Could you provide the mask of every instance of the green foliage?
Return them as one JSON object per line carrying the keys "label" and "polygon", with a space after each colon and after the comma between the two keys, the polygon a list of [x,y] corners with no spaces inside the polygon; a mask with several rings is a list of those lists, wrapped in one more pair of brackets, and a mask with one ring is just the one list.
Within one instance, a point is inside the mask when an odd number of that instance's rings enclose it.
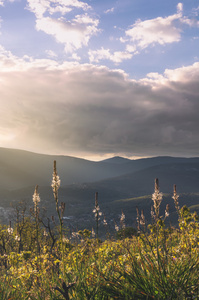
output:
{"label": "green foliage", "polygon": [[39,236],[40,252],[38,252],[34,222],[29,218],[24,219],[25,223],[21,235],[23,250],[19,252],[19,241],[15,240],[16,230],[16,225],[11,235],[5,225],[0,227],[1,244],[0,269],[0,283],[1,299],[96,299],[100,300],[125,299],[197,299],[199,292],[198,288],[199,284],[198,274],[199,270],[199,227],[196,214],[183,207],[180,211],[179,228],[165,228],[159,220],[151,226],[157,230],[137,235],[135,229],[126,227],[117,232],[119,240],[109,240],[99,243],[97,239],[91,238],[91,232],[87,230],[77,232],[81,239],[81,243],[72,243],[71,237],[65,238],[62,249],[57,231],[57,240],[52,250],[49,235],[44,238],[42,234],[43,228],[39,227]]}
{"label": "green foliage", "polygon": [[2,300],[16,300],[21,299],[34,300],[39,299],[46,300],[71,299],[114,300],[155,299],[160,300],[177,299],[182,300],[199,298],[199,228],[198,217],[196,213],[191,213],[187,207],[178,208],[178,194],[175,199],[179,217],[177,228],[165,228],[165,218],[159,215],[159,207],[162,196],[159,192],[159,188],[157,184],[154,199],[157,208],[151,225],[146,226],[143,212],[137,212],[138,231],[131,227],[125,227],[124,221],[125,217],[122,212],[121,228],[116,235],[117,239],[110,238],[102,242],[97,237],[93,238],[91,232],[87,229],[71,234],[63,227],[63,212],[65,207],[63,203],[59,207],[58,190],[60,184],[55,164],[54,168],[53,189],[58,217],[58,226],[54,219],[41,219],[39,211],[38,202],[39,196],[36,188],[34,200],[36,204],[29,217],[18,210],[18,216],[14,227],[0,225],[0,294]]}
{"label": "green foliage", "polygon": [[127,238],[131,238],[133,236],[137,235],[137,230],[135,228],[131,227],[124,227],[126,228],[121,228],[116,234],[116,238],[120,240],[123,239]]}

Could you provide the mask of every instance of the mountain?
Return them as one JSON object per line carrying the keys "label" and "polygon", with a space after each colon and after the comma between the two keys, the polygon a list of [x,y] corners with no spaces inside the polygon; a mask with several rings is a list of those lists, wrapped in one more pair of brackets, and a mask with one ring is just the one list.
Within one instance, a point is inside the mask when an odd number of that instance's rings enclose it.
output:
{"label": "mountain", "polygon": [[110,159],[98,162],[95,162],[83,159],[67,156],[62,156],[38,154],[22,150],[0,148],[0,188],[11,190],[22,188],[38,184],[38,185],[43,186],[49,185],[51,181],[53,168],[53,161],[56,160],[58,173],[62,181],[62,186],[98,181],[136,172],[150,167],[164,164],[187,163],[199,163],[199,158],[185,158],[163,157],[158,157],[135,160],[132,160],[120,157],[114,157]]}
{"label": "mountain", "polygon": [[62,186],[74,183],[78,183],[95,181],[127,173],[130,169],[130,166],[123,166],[121,167],[114,164],[110,164],[103,162],[95,162],[73,157],[65,156],[46,155],[33,153],[27,151],[11,149],[0,148],[0,188],[4,188],[9,190],[16,189],[38,184],[42,186],[49,185],[51,181],[53,168],[53,161],[56,160],[58,172],[62,180]]}
{"label": "mountain", "polygon": [[131,162],[131,160],[129,159],[117,156],[107,159],[106,159],[102,161],[106,163],[117,164],[123,164]]}
{"label": "mountain", "polygon": [[154,190],[154,182],[155,178],[159,178],[160,186],[160,191],[164,193],[161,213],[164,214],[166,204],[169,203],[171,212],[171,219],[176,220],[175,208],[171,196],[172,196],[173,184],[177,184],[177,190],[180,195],[180,206],[185,204],[197,210],[199,206],[199,158],[157,157],[136,160],[132,160],[120,157],[115,157],[99,162],[94,162],[82,159],[72,157],[37,154],[26,151],[0,148],[0,217],[2,222],[7,222],[13,216],[13,209],[9,208],[11,202],[15,207],[19,201],[23,200],[27,203],[27,207],[32,206],[32,195],[36,184],[38,184],[41,201],[40,205],[47,208],[47,216],[56,215],[54,199],[50,185],[52,176],[53,162],[56,159],[58,172],[61,179],[61,187],[59,191],[59,201],[66,202],[65,221],[66,225],[81,227],[86,227],[95,226],[92,212],[94,205],[96,190],[99,194],[99,205],[109,222],[110,226],[114,227],[114,223],[118,220],[122,210],[125,212],[127,224],[135,225],[136,215],[136,206],[144,210],[147,218],[150,219],[151,195]]}

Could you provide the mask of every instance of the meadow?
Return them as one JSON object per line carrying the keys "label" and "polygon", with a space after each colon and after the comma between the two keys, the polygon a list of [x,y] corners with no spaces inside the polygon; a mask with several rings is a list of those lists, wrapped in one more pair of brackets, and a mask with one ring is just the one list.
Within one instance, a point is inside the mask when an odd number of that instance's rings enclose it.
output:
{"label": "meadow", "polygon": [[[0,226],[0,300],[24,299],[31,300],[37,299],[44,300],[72,299],[81,300],[87,299],[100,300],[166,299],[199,299],[199,226],[197,213],[191,213],[186,206],[180,207],[180,199],[174,184],[173,199],[178,216],[178,227],[165,226],[165,220],[169,218],[169,206],[165,205],[165,214],[160,216],[160,208],[162,204],[163,196],[159,188],[158,178],[155,182],[155,189],[152,195],[151,222],[147,224],[143,211],[137,208],[137,228],[130,228],[125,226],[125,215],[122,211],[120,219],[115,226],[115,234],[109,234],[108,225],[98,202],[98,196],[96,192],[92,213],[96,226],[91,231],[85,230],[70,232],[64,225],[63,220],[65,208],[65,203],[59,201],[59,196],[58,192],[61,182],[56,170],[56,161],[54,165],[52,184],[52,190],[54,197],[57,216],[51,218],[42,216],[40,209],[41,202],[38,185],[33,194],[33,207],[28,215],[22,202],[16,208],[16,222]],[[106,239],[100,240],[101,225],[106,229]]]}

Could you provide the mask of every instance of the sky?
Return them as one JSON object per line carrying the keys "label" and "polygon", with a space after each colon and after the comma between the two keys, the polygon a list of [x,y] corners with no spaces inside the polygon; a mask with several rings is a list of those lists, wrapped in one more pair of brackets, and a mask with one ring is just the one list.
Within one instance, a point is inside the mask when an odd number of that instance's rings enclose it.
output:
{"label": "sky", "polygon": [[32,0],[0,0],[0,147],[22,149],[38,153],[76,156],[92,160],[98,160],[117,155],[132,158],[169,155],[190,157],[199,155],[199,0],[176,1],[172,0],[163,1],[157,0]]}

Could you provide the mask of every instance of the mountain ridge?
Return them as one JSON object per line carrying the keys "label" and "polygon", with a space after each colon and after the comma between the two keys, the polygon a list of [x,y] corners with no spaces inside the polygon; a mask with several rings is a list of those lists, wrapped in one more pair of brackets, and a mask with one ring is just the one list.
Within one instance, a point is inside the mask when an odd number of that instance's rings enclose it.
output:
{"label": "mountain ridge", "polygon": [[[48,208],[48,213],[51,215],[56,214],[54,201],[51,186],[53,167],[53,161],[57,160],[57,170],[61,180],[61,186],[59,192],[59,201],[66,202],[66,215],[73,216],[73,221],[78,225],[82,215],[84,220],[82,224],[87,225],[86,220],[92,220],[92,210],[94,206],[95,196],[95,192],[99,192],[99,204],[110,220],[116,219],[122,208],[127,215],[128,221],[135,217],[136,206],[145,209],[149,215],[151,200],[151,195],[154,191],[154,182],[155,178],[159,178],[161,192],[172,195],[173,188],[173,184],[177,184],[177,192],[181,195],[187,193],[182,203],[186,200],[188,206],[198,207],[199,201],[199,157],[190,158],[162,156],[134,160],[118,157],[98,162],[94,162],[73,157],[37,154],[23,150],[16,150],[8,151],[4,148],[0,148],[0,218],[5,220],[6,211],[10,211],[9,202],[15,206],[21,200],[26,201],[29,207],[32,206],[32,196],[35,185],[39,185],[39,191],[41,198],[41,205]],[[174,206],[171,198],[169,202],[174,212]],[[123,199],[136,199],[126,201]]]}

